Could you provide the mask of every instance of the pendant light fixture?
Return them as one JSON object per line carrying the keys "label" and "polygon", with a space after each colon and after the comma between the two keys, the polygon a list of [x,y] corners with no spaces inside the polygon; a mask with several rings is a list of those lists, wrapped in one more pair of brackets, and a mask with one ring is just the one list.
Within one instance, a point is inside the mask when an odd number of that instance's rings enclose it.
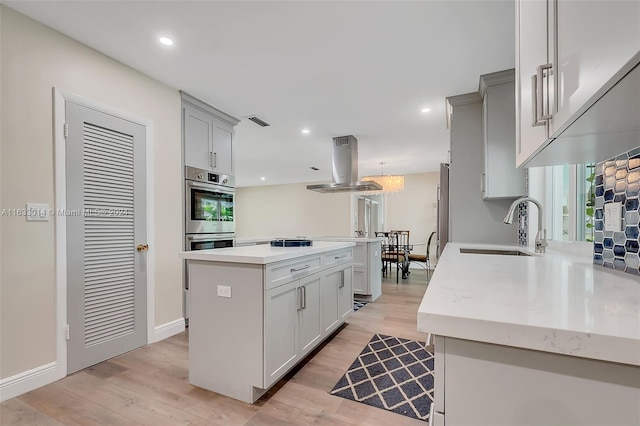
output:
{"label": "pendant light fixture", "polygon": [[404,175],[384,175],[383,168],[385,162],[380,162],[381,167],[381,171],[380,175],[375,175],[362,177],[360,181],[374,181],[382,185],[383,189],[380,191],[376,191],[373,193],[384,193],[399,192],[404,190]]}

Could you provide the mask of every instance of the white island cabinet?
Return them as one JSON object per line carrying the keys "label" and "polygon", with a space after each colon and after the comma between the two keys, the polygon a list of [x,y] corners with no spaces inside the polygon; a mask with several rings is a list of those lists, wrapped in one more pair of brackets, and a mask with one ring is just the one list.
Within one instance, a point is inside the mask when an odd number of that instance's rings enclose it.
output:
{"label": "white island cabinet", "polygon": [[189,364],[189,380],[191,384],[252,404],[315,347],[341,325],[353,310],[353,242],[318,242],[310,247],[274,247],[263,245],[185,252],[181,253],[182,258],[187,259],[190,281]]}
{"label": "white island cabinet", "polygon": [[418,310],[418,330],[434,335],[435,353],[433,423],[449,425],[587,425],[639,425],[640,419],[640,287],[636,276],[594,266],[590,254],[579,256],[549,249],[546,254],[525,256],[461,253],[459,248],[501,249],[522,250],[522,247],[485,246],[449,242],[443,253]]}
{"label": "white island cabinet", "polygon": [[381,282],[382,278],[381,274],[382,268],[381,253],[383,237],[336,237],[312,237],[313,240],[323,241],[352,242],[356,243],[353,254],[353,293],[360,299],[372,302],[381,296]]}

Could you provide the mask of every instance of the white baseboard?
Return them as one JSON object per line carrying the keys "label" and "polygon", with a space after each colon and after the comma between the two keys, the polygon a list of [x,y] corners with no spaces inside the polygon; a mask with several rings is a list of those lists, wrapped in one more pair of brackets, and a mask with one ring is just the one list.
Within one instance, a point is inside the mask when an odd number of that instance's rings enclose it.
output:
{"label": "white baseboard", "polygon": [[0,402],[2,402],[58,380],[65,376],[67,372],[61,372],[57,362],[52,362],[17,374],[13,376],[0,380]]}
{"label": "white baseboard", "polygon": [[154,332],[153,342],[148,342],[151,343],[156,342],[167,338],[179,333],[183,332],[185,329],[185,322],[184,318],[180,318],[176,320],[166,323],[159,326],[155,327]]}

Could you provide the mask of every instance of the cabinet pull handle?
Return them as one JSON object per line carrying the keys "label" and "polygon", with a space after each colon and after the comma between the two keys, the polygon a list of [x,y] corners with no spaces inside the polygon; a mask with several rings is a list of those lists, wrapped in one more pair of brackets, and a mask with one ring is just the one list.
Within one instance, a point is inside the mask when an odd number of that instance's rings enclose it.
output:
{"label": "cabinet pull handle", "polygon": [[339,288],[343,288],[345,284],[344,275],[344,270],[341,270],[340,273],[340,281]]}
{"label": "cabinet pull handle", "polygon": [[299,311],[303,309],[302,294],[302,287],[298,287],[297,289],[298,295],[298,305],[297,310]]}
{"label": "cabinet pull handle", "polygon": [[302,309],[306,309],[306,288],[307,287],[303,286],[301,287],[300,287],[302,291]]}
{"label": "cabinet pull handle", "polygon": [[215,151],[213,154],[213,167],[216,168],[217,168],[217,154]]}
{"label": "cabinet pull handle", "polygon": [[483,193],[483,194],[487,191],[485,190],[486,182],[486,175],[485,173],[481,173],[481,185],[480,190],[481,188],[481,193]]}
{"label": "cabinet pull handle", "polygon": [[347,254],[342,254],[344,255],[336,256],[335,257],[336,260],[340,259],[345,258],[349,255]]}
{"label": "cabinet pull handle", "polygon": [[214,162],[213,157],[214,153],[213,152],[209,152],[209,167],[213,168],[214,166]]}
{"label": "cabinet pull handle", "polygon": [[312,266],[308,264],[298,268],[292,268],[291,267],[290,272],[296,272],[307,269],[311,267]]}
{"label": "cabinet pull handle", "polygon": [[[537,100],[540,111],[539,119],[544,122],[552,118],[552,114],[545,114],[545,103],[547,107],[546,109],[549,113],[550,110],[549,105],[549,84],[547,84],[547,95],[545,100],[544,93],[544,71],[553,69],[551,64],[545,64],[537,66],[537,81],[538,85],[537,90]],[[550,70],[547,74],[547,78],[551,77],[550,76]]]}
{"label": "cabinet pull handle", "polygon": [[531,85],[532,91],[531,95],[532,101],[532,127],[540,126],[545,125],[544,121],[539,120],[538,115],[538,94],[541,93],[538,89],[538,82],[537,75],[534,74],[531,78]]}

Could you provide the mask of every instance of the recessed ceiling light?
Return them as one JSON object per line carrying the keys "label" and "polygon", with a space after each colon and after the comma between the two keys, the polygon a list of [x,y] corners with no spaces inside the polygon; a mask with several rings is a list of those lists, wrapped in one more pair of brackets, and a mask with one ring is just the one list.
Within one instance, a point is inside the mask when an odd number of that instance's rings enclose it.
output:
{"label": "recessed ceiling light", "polygon": [[159,40],[161,44],[168,46],[172,46],[173,44],[173,40],[167,37],[160,37]]}
{"label": "recessed ceiling light", "polygon": [[429,108],[425,108],[421,109],[422,114],[423,113],[427,113],[431,111],[431,109]]}
{"label": "recessed ceiling light", "polygon": [[266,177],[261,177],[260,179],[261,181],[265,181],[266,179]]}
{"label": "recessed ceiling light", "polygon": [[302,129],[302,133],[305,134],[309,134],[310,132],[310,130],[308,129]]}

